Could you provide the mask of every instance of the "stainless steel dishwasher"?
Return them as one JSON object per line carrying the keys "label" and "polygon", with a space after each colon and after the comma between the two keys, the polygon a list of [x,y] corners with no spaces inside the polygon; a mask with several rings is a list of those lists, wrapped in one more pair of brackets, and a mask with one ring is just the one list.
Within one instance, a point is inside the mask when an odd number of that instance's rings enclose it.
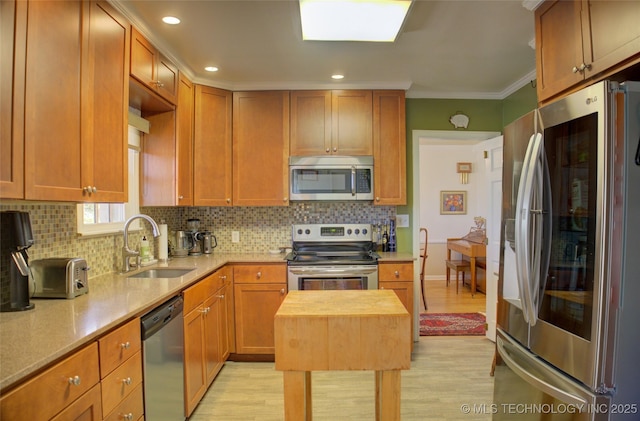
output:
{"label": "stainless steel dishwasher", "polygon": [[145,421],[168,421],[185,420],[184,390],[184,351],[183,338],[184,334],[183,321],[183,298],[178,296],[168,301],[145,315],[141,319],[141,328],[143,355],[143,371],[145,414]]}

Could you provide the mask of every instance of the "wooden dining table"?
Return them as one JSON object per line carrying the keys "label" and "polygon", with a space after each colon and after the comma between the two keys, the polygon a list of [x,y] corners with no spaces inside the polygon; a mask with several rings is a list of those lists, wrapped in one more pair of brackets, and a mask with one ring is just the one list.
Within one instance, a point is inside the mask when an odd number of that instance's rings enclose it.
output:
{"label": "wooden dining table", "polygon": [[[475,295],[477,287],[477,268],[478,266],[486,268],[484,261],[479,265],[478,258],[486,258],[486,245],[482,242],[477,242],[462,238],[447,238],[447,260],[451,260],[451,252],[453,251],[469,258],[471,275],[471,291],[472,295]],[[449,277],[449,269],[447,269],[447,280]]]}

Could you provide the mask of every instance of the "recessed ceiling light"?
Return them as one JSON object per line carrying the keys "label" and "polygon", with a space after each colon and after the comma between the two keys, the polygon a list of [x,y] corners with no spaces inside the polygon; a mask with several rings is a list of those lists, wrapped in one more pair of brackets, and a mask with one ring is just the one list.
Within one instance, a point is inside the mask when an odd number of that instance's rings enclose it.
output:
{"label": "recessed ceiling light", "polygon": [[162,20],[164,23],[172,25],[176,25],[180,23],[181,22],[179,18],[171,16],[165,16],[167,17],[163,17]]}
{"label": "recessed ceiling light", "polygon": [[205,70],[209,72],[216,72],[220,69],[218,67],[212,66],[209,66],[205,67]]}
{"label": "recessed ceiling light", "polygon": [[394,42],[411,4],[411,0],[337,0],[333,1],[319,0],[299,0],[303,40],[341,41],[359,41]]}
{"label": "recessed ceiling light", "polygon": [[336,80],[340,80],[344,78],[344,75],[340,74],[335,74],[331,76],[332,78],[332,79]]}

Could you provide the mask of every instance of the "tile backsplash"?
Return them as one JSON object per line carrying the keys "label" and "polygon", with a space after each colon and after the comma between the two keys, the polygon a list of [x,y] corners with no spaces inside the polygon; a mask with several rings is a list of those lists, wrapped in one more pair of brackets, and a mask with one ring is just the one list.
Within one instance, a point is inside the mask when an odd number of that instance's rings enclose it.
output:
{"label": "tile backsplash", "polygon": [[[396,206],[374,206],[370,203],[354,202],[295,202],[286,207],[143,207],[140,212],[147,214],[159,223],[167,223],[169,231],[187,228],[187,219],[199,218],[201,230],[209,230],[216,236],[218,245],[213,253],[263,252],[291,244],[291,225],[298,223],[371,223],[395,217]],[[118,271],[122,268],[121,250],[123,243],[122,233],[96,236],[78,236],[76,232],[76,203],[62,203],[12,201],[1,201],[0,211],[16,210],[29,212],[35,241],[29,252],[31,259],[54,257],[83,257],[91,268],[91,277]],[[143,234],[150,235],[149,225],[143,222],[143,231],[130,233],[130,247],[135,248]],[[231,243],[232,231],[239,231],[239,243]],[[156,254],[157,241],[152,243],[152,253]]]}

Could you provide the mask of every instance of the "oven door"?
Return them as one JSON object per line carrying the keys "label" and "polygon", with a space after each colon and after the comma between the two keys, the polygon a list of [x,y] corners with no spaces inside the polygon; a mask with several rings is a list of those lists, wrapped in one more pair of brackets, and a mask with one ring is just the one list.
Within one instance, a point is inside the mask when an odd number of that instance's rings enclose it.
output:
{"label": "oven door", "polygon": [[340,265],[330,266],[326,265],[306,266],[289,266],[288,273],[288,290],[339,290],[378,289],[378,269],[376,264],[372,265]]}

